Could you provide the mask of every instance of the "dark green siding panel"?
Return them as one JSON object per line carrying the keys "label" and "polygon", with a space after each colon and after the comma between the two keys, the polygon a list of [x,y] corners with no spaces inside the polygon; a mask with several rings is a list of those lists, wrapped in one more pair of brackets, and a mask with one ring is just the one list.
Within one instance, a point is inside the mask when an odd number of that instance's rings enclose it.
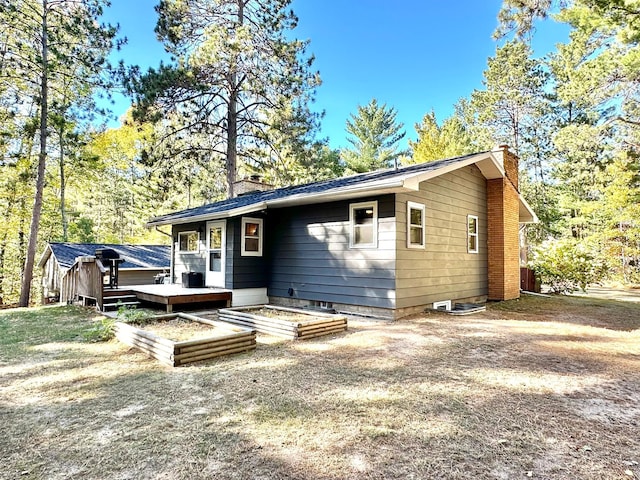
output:
{"label": "dark green siding panel", "polygon": [[[227,268],[227,275],[230,276],[230,281],[227,287],[235,289],[256,288],[262,288],[267,287],[269,279],[269,261],[268,252],[266,246],[266,238],[263,237],[263,255],[260,257],[241,255],[241,241],[242,237],[241,226],[242,226],[241,217],[227,220],[227,237],[228,241],[227,245],[228,259],[232,257],[231,268]],[[262,215],[252,214],[246,218],[263,218],[263,235],[269,237],[269,220]],[[228,252],[231,247],[233,252]]]}
{"label": "dark green siding panel", "polygon": [[[395,195],[381,196],[309,206],[269,210],[268,216],[269,226],[267,233],[270,264],[270,279],[267,292],[270,296],[285,297],[382,308],[395,308]],[[349,249],[349,204],[378,200],[378,249]]]}

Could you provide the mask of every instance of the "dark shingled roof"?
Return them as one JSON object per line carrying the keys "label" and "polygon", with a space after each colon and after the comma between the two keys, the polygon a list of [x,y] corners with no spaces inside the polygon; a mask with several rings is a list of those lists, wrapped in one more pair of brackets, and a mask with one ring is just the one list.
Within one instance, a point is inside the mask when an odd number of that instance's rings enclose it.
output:
{"label": "dark shingled roof", "polygon": [[49,245],[61,268],[69,268],[74,264],[76,257],[83,256],[94,256],[97,249],[106,248],[111,248],[118,252],[125,260],[119,267],[123,269],[134,268],[140,268],[161,269],[170,267],[171,247],[162,245],[131,245],[109,244],[87,244],[65,243],[50,243]]}
{"label": "dark shingled roof", "polygon": [[337,193],[341,189],[356,185],[379,181],[437,170],[466,160],[471,157],[488,152],[478,152],[463,156],[426,163],[417,164],[399,168],[382,170],[305,184],[281,188],[273,190],[252,193],[221,201],[152,218],[149,222],[150,224],[163,223],[169,223],[203,215],[213,215],[261,203],[300,195],[321,193],[335,190]]}

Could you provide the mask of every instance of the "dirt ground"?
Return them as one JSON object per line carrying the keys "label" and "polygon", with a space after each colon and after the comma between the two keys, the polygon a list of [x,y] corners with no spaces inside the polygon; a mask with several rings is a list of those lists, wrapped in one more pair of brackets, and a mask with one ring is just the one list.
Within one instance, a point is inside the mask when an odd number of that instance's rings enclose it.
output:
{"label": "dirt ground", "polygon": [[[22,333],[20,313],[0,312],[0,336],[15,338],[0,351],[0,479],[404,479],[533,478],[544,479],[640,479],[640,304],[574,297],[550,298],[527,296],[520,300],[489,305],[488,311],[460,318],[438,313],[420,315],[394,323],[351,319],[347,333],[305,341],[288,341],[260,335],[258,348],[252,352],[179,368],[164,367],[120,343],[87,343],[78,335],[51,340]],[[59,323],[58,330],[78,328],[77,322]]]}

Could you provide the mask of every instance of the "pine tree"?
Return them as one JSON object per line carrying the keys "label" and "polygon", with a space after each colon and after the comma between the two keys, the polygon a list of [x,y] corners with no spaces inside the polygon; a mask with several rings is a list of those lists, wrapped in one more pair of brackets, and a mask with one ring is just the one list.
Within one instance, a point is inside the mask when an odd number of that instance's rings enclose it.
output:
{"label": "pine tree", "polygon": [[[12,118],[26,126],[37,124],[38,128],[34,133],[39,144],[34,199],[20,295],[20,306],[29,305],[32,278],[42,211],[47,159],[50,152],[49,140],[51,121],[51,108],[64,81],[74,77],[81,86],[96,86],[105,84],[105,74],[111,72],[106,61],[106,56],[114,44],[116,28],[98,23],[106,0],[0,0],[0,23],[2,30],[3,57],[0,66],[0,92],[10,93],[16,100]],[[37,110],[30,111],[23,108],[33,102],[38,106]],[[93,93],[90,87],[85,93],[89,95]]]}
{"label": "pine tree", "polygon": [[431,111],[425,115],[421,123],[415,125],[415,129],[418,135],[417,141],[409,141],[409,145],[412,150],[411,163],[420,163],[458,156],[474,152],[474,147],[471,138],[462,120],[457,116],[452,116],[439,125],[436,118],[435,112]]}
{"label": "pine tree", "polygon": [[346,130],[349,135],[347,139],[353,148],[342,150],[341,157],[345,164],[348,172],[359,173],[397,166],[400,157],[405,155],[405,151],[399,149],[399,143],[405,136],[406,132],[402,131],[404,124],[397,121],[397,112],[393,107],[389,107],[385,104],[379,105],[375,97],[366,106],[357,106],[357,114],[351,114],[346,123]]}
{"label": "pine tree", "polygon": [[248,171],[268,165],[270,147],[266,133],[270,129],[278,129],[277,113],[288,109],[290,118],[306,127],[298,130],[280,129],[281,138],[296,143],[305,142],[309,131],[315,128],[316,116],[308,109],[320,77],[311,69],[313,58],[306,55],[307,42],[290,38],[289,32],[297,25],[297,18],[290,8],[291,0],[162,0],[157,8],[159,16],[156,32],[176,61],[170,66],[163,65],[130,82],[130,90],[136,97],[137,117],[160,120],[172,126],[158,139],[159,149],[164,155],[156,161],[208,164],[220,162],[225,170],[228,196],[233,197],[233,184],[239,171]]}

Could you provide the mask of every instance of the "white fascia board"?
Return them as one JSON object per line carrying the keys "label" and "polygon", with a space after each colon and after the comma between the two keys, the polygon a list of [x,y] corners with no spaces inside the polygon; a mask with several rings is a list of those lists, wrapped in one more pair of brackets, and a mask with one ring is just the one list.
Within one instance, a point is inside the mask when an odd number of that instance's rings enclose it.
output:
{"label": "white fascia board", "polygon": [[146,224],[147,227],[167,225],[175,225],[196,222],[223,219],[243,215],[266,209],[267,205],[265,201],[259,203],[253,204],[226,211],[213,213],[209,213],[176,219],[170,219],[159,221],[151,221]]}
{"label": "white fascia board", "polygon": [[378,195],[398,192],[407,189],[417,191],[421,182],[443,175],[469,165],[477,164],[482,173],[487,179],[500,178],[506,176],[502,164],[490,151],[470,157],[462,162],[456,162],[444,167],[431,171],[419,173],[410,173],[388,179],[373,181],[346,187],[339,187],[331,190],[315,193],[304,193],[279,199],[270,200],[223,212],[193,216],[173,220],[157,221],[151,221],[147,223],[148,227],[155,226],[181,224],[195,222],[221,219],[239,216],[270,208],[319,203],[326,201],[334,201],[361,197],[365,195]]}
{"label": "white fascia board", "polygon": [[48,259],[53,253],[50,245],[48,243],[37,265],[38,268],[43,268],[45,264]]}
{"label": "white fascia board", "polygon": [[533,209],[524,198],[522,195],[519,195],[519,223],[523,224],[532,223],[538,223],[539,219]]}

